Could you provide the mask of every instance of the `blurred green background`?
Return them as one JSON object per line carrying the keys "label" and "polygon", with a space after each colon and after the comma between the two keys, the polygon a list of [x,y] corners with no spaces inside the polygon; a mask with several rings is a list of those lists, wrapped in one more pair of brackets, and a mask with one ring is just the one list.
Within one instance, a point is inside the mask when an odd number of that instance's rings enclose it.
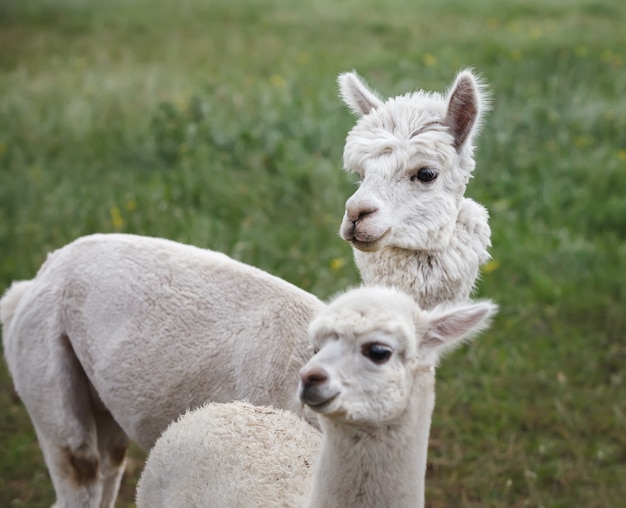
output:
{"label": "blurred green background", "polygon": [[[467,193],[490,209],[494,259],[485,266],[477,295],[496,299],[502,310],[490,331],[443,362],[439,370],[427,476],[427,507],[617,507],[626,499],[626,269],[626,3],[621,0],[384,0],[1,0],[0,5],[0,291],[16,279],[32,278],[48,252],[88,233],[119,231],[164,237],[220,251],[274,273],[323,298],[359,282],[349,247],[337,234],[345,200],[354,190],[355,178],[342,171],[341,156],[345,136],[355,120],[337,98],[336,74],[355,69],[386,97],[417,89],[445,91],[461,67],[472,66],[490,85],[495,100],[479,141],[476,173]],[[0,507],[48,507],[55,499],[31,425],[2,362],[0,378]],[[133,506],[134,488],[144,455],[133,447],[118,506]]]}

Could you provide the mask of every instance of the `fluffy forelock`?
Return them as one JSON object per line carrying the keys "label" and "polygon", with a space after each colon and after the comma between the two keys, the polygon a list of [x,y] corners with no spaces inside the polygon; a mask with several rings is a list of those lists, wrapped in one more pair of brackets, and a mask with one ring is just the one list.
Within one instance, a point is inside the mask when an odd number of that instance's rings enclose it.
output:
{"label": "fluffy forelock", "polygon": [[418,309],[417,305],[411,297],[403,293],[390,288],[361,288],[340,295],[327,306],[310,325],[309,332],[311,337],[320,337],[335,334],[346,338],[353,337],[358,337],[378,331],[410,338],[415,337],[415,325],[413,319]]}
{"label": "fluffy forelock", "polygon": [[[388,163],[378,167],[383,169],[388,166],[386,172],[392,173],[397,170],[399,161],[408,161],[413,153],[419,151],[428,157],[450,164],[449,158],[457,156],[453,146],[453,137],[443,123],[447,112],[447,98],[439,93],[420,90],[400,96],[390,98],[379,108],[360,118],[347,137],[343,155],[344,167],[347,171],[361,171],[370,159],[381,158],[386,155],[392,156]],[[458,165],[462,172],[466,175],[464,179],[466,184],[475,166],[472,143],[468,142],[459,156]]]}
{"label": "fluffy forelock", "polygon": [[362,166],[365,159],[398,150],[409,150],[411,143],[418,139],[420,134],[428,132],[436,133],[441,139],[451,144],[453,139],[442,123],[446,113],[446,101],[440,93],[419,91],[412,93],[388,99],[383,106],[360,118],[347,137],[344,153],[344,167],[349,170],[353,170]]}

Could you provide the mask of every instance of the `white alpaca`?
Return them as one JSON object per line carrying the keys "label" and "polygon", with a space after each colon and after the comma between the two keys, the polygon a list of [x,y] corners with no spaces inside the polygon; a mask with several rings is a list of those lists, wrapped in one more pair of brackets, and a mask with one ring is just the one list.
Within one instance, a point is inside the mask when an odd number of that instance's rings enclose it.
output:
{"label": "white alpaca", "polygon": [[347,137],[344,153],[344,168],[360,176],[360,188],[348,199],[340,232],[342,237],[353,244],[356,264],[365,283],[399,287],[413,295],[424,309],[431,308],[440,302],[463,301],[468,299],[477,278],[479,266],[489,259],[490,233],[487,209],[463,195],[475,166],[473,140],[478,130],[487,98],[480,81],[468,70],[459,73],[446,96],[420,91],[382,101],[355,73],[341,74],[338,79],[342,96],[347,105],[361,117]]}
{"label": "white alpaca", "polygon": [[[408,295],[391,289],[361,288],[347,293],[334,300],[310,325],[310,338],[317,353],[300,371],[299,399],[318,414],[323,432],[321,451],[319,434],[291,413],[255,407],[245,403],[211,404],[190,412],[168,427],[151,451],[138,486],[137,508],[213,507],[217,508],[246,507],[379,508],[422,507],[429,431],[435,395],[432,371],[442,350],[451,348],[485,328],[497,307],[487,301],[423,312]],[[316,461],[314,474],[309,466]]]}
{"label": "white alpaca", "polygon": [[56,491],[58,507],[113,507],[123,469],[129,436],[147,451],[169,423],[189,409],[210,401],[224,402],[242,398],[259,405],[274,405],[303,414],[295,393],[299,369],[311,355],[306,332],[311,317],[324,306],[316,297],[278,278],[221,254],[161,239],[116,234],[86,236],[51,254],[33,281],[15,282],[0,302],[5,356],[16,388],[31,417]]}
{"label": "white alpaca", "polygon": [[[257,405],[270,405],[302,413],[294,395],[297,371],[310,355],[306,338],[306,325],[323,304],[317,298],[277,278],[218,253],[157,239],[126,235],[95,235],[82,238],[51,254],[33,281],[15,282],[0,301],[5,356],[17,390],[32,419],[55,489],[59,507],[113,507],[123,469],[129,438],[148,450],[167,425],[187,410],[211,401],[224,402],[243,398]],[[484,208],[460,196],[473,166],[471,139],[483,99],[472,75],[462,72],[446,103],[439,96],[420,93],[382,103],[351,74],[340,77],[345,100],[356,99],[364,116],[346,140],[346,166],[361,172],[364,182],[347,204],[342,235],[361,250],[354,253],[365,282],[402,288],[414,295],[425,309],[441,301],[465,300],[476,278],[478,264],[485,259],[490,235]],[[424,163],[440,172],[432,182],[417,182],[417,190],[400,182],[393,187],[390,175],[414,163]],[[421,130],[408,140],[397,137],[415,124]],[[386,128],[388,118],[398,123],[394,129]],[[372,231],[380,231],[383,223],[386,231],[376,238]],[[435,119],[426,127],[423,120],[431,118]]]}

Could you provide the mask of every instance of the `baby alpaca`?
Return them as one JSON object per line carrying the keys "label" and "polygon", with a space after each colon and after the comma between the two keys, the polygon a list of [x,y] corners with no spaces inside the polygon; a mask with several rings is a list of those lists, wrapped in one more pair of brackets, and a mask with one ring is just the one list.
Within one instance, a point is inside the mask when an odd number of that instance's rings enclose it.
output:
{"label": "baby alpaca", "polygon": [[463,195],[475,165],[473,144],[488,100],[480,82],[471,71],[461,71],[446,96],[420,91],[382,101],[354,72],[340,75],[338,79],[343,100],[360,118],[347,137],[344,152],[344,168],[359,175],[360,188],[348,199],[340,231],[341,237],[353,244],[355,260],[364,283],[398,287],[412,294],[423,308],[429,309],[442,302],[466,301],[473,289],[480,265],[489,260],[490,232],[487,209]]}
{"label": "baby alpaca", "polygon": [[[287,412],[255,407],[244,403],[210,404],[188,413],[167,429],[151,451],[138,486],[137,508],[238,507],[380,508],[423,507],[428,437],[435,396],[433,370],[441,352],[452,348],[487,327],[497,307],[488,301],[422,311],[408,295],[395,290],[370,287],[357,289],[340,296],[321,312],[309,327],[310,340],[317,354],[300,370],[299,399],[319,415],[323,438],[318,458],[319,434]],[[308,466],[315,462],[314,473]]]}

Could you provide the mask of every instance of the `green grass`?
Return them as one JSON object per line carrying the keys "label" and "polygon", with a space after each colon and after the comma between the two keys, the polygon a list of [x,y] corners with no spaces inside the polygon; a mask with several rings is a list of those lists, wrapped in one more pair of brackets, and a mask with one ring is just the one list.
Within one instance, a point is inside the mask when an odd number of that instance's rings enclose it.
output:
{"label": "green grass", "polygon": [[[615,507],[626,497],[626,297],[626,30],[626,4],[620,0],[520,0],[505,2],[446,0],[320,0],[309,2],[282,0],[104,0],[4,0],[0,5],[0,288],[16,279],[31,278],[49,251],[87,233],[121,231],[164,237],[216,249],[263,268],[325,298],[359,280],[348,247],[336,234],[346,198],[354,190],[354,179],[340,170],[343,141],[354,120],[337,99],[336,74],[355,68],[386,96],[418,88],[445,90],[460,67],[473,66],[491,85],[495,101],[479,143],[476,172],[467,192],[491,211],[494,259],[484,272],[478,294],[495,299],[503,309],[490,332],[445,360],[439,370],[427,482],[429,507]],[[0,506],[48,507],[55,498],[29,420],[3,364],[0,370]],[[130,472],[125,479],[118,506],[130,506],[144,454],[133,448]]]}

